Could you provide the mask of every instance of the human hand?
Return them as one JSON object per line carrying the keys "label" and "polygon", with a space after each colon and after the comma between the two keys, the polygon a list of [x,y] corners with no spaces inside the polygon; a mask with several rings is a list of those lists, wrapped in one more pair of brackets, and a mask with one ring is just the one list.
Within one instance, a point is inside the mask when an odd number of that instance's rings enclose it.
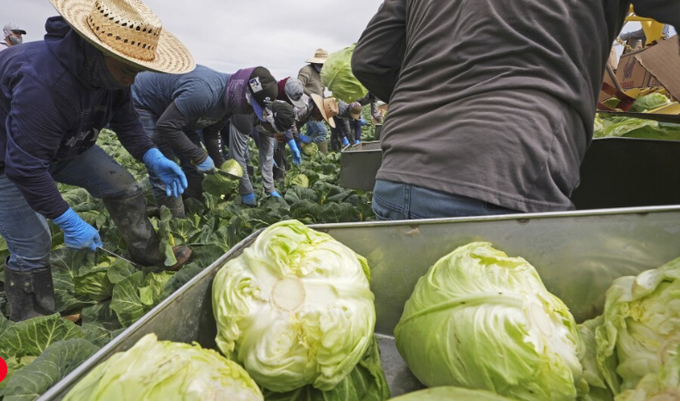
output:
{"label": "human hand", "polygon": [[360,140],[355,140],[354,143],[354,145],[359,145],[360,144]]}
{"label": "human hand", "polygon": [[203,162],[196,165],[197,170],[202,173],[207,173],[214,172],[215,168],[215,165],[213,161],[210,157],[211,156],[207,156],[206,160],[203,161]]}
{"label": "human hand", "polygon": [[82,219],[78,215],[73,209],[70,208],[52,221],[64,231],[64,242],[69,248],[78,249],[84,249],[93,252],[98,248],[102,246],[102,242],[99,234],[96,229]]}
{"label": "human hand", "polygon": [[272,192],[268,194],[272,197],[281,198],[281,195],[276,191],[272,191]]}
{"label": "human hand", "polygon": [[166,184],[166,195],[178,198],[184,191],[187,188],[188,184],[186,177],[182,171],[176,163],[168,159],[156,148],[151,148],[143,155],[143,162],[160,178],[162,182]]}
{"label": "human hand", "polygon": [[242,201],[245,205],[253,207],[257,205],[256,197],[255,197],[254,193],[250,192],[252,193],[241,195]]}
{"label": "human hand", "polygon": [[301,155],[298,147],[294,140],[290,140],[289,142],[288,140],[288,145],[291,152],[293,163],[295,165],[299,165],[301,162]]}
{"label": "human hand", "polygon": [[349,145],[349,142],[347,138],[345,137],[342,138],[342,143],[343,147],[345,147]]}
{"label": "human hand", "polygon": [[310,136],[300,134],[299,137],[300,141],[307,144],[312,142],[312,137]]}

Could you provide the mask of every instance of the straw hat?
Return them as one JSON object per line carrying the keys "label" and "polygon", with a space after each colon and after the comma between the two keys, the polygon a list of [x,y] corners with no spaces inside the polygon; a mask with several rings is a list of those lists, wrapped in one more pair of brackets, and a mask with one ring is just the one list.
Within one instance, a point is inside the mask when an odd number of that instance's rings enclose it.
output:
{"label": "straw hat", "polygon": [[106,54],[139,68],[159,72],[180,74],[194,70],[195,63],[189,51],[176,37],[162,29],[161,22],[153,12],[139,0],[49,0],[60,14],[78,34]]}
{"label": "straw hat", "polygon": [[304,62],[309,63],[324,64],[328,57],[328,52],[325,50],[320,48],[315,51],[314,57],[308,59]]}
{"label": "straw hat", "polygon": [[377,102],[378,110],[378,111],[383,118],[383,122],[379,122],[373,117],[371,118],[373,126],[374,125],[381,125],[384,123],[384,119],[387,111],[388,104],[384,102],[380,101]]}
{"label": "straw hat", "polygon": [[315,94],[310,94],[316,106],[320,111],[324,119],[331,127],[335,128],[335,121],[331,118],[338,114],[339,109],[337,101],[333,98],[322,99],[320,95]]}

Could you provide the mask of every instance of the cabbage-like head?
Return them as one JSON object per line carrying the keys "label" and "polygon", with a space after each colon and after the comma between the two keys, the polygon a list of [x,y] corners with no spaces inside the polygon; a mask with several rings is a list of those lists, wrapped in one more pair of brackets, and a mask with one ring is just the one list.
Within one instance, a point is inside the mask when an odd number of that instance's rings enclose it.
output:
{"label": "cabbage-like head", "polygon": [[285,178],[285,184],[287,187],[292,186],[298,186],[304,188],[309,188],[309,178],[304,174],[288,174]]}
{"label": "cabbage-like head", "polygon": [[318,152],[318,148],[317,144],[312,142],[313,143],[306,144],[302,144],[301,146],[302,148],[302,152],[307,156],[311,156],[309,157],[316,155]]}
{"label": "cabbage-like head", "polygon": [[[645,271],[636,276],[621,277],[615,280],[606,295],[603,325],[597,328],[596,333],[598,348],[598,361],[608,383],[615,393],[634,389],[641,378],[650,373],[658,373],[665,358],[663,350],[674,353],[680,343],[680,257],[656,269]],[[615,371],[606,367],[616,366]]]}
{"label": "cabbage-like head", "polygon": [[451,386],[486,390],[518,400],[575,400],[583,369],[578,358],[581,345],[576,323],[565,305],[556,297],[547,291],[534,268],[523,258],[513,258],[483,242],[475,242],[459,248],[441,259],[418,281],[395,330],[397,348],[411,370],[420,381],[428,387]]}
{"label": "cabbage-like head", "polygon": [[334,96],[348,103],[351,103],[366,96],[368,91],[359,81],[354,75],[351,68],[351,58],[356,44],[350,46],[331,54],[325,62],[320,74],[323,84],[332,92]]}
{"label": "cabbage-like head", "polygon": [[410,393],[391,399],[391,401],[454,401],[458,400],[461,401],[465,400],[478,401],[513,401],[510,399],[485,390],[475,390],[449,386],[442,386],[418,391]]}
{"label": "cabbage-like head", "polygon": [[237,180],[243,177],[244,171],[242,167],[239,162],[234,159],[229,159],[222,163],[219,168],[222,172],[228,173],[224,174],[217,173],[216,176],[220,182],[228,182],[233,180]]}
{"label": "cabbage-like head", "polygon": [[213,351],[199,346],[158,340],[155,334],[147,334],[127,351],[115,354],[94,369],[78,383],[65,397],[63,401],[97,401],[120,400],[170,401],[264,401],[263,395],[257,385],[242,367]]}
{"label": "cabbage-like head", "polygon": [[244,250],[242,255],[229,261],[217,274],[213,283],[213,309],[218,328],[216,343],[222,352],[241,363],[257,383],[272,391],[285,392],[310,384],[321,390],[330,390],[354,368],[371,343],[375,322],[374,297],[369,287],[368,266],[365,259],[328,235],[311,229],[294,220],[280,222],[265,229],[250,247]]}

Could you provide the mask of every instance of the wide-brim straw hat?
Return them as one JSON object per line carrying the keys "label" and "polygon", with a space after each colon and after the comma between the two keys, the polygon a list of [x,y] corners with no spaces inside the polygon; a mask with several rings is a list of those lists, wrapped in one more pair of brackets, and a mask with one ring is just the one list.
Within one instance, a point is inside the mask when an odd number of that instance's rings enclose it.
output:
{"label": "wide-brim straw hat", "polygon": [[195,67],[194,59],[186,47],[174,36],[162,28],[160,20],[151,9],[138,0],[49,0],[60,14],[78,34],[106,54],[138,68],[158,72],[178,74],[192,71]]}
{"label": "wide-brim straw hat", "polygon": [[332,117],[336,116],[338,114],[339,108],[338,104],[336,100],[332,98],[323,98],[317,94],[310,94],[316,106],[320,111],[325,121],[334,129],[336,125]]}
{"label": "wide-brim straw hat", "polygon": [[388,105],[387,103],[378,100],[377,104],[379,113],[381,114],[383,118],[383,122],[379,122],[373,117],[371,117],[372,123],[374,125],[381,125],[384,123],[384,119],[387,111]]}
{"label": "wide-brim straw hat", "polygon": [[315,53],[313,57],[306,60],[305,62],[308,63],[324,64],[327,60],[328,56],[328,52],[325,50],[320,48],[315,51]]}

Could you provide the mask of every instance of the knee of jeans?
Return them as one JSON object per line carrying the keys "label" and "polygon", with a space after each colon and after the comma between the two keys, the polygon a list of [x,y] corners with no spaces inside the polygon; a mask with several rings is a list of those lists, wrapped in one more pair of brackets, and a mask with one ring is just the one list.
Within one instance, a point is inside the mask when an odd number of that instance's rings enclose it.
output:
{"label": "knee of jeans", "polygon": [[23,271],[49,267],[50,265],[51,235],[47,229],[40,237],[34,240],[29,248],[25,249],[16,250],[12,252],[7,263],[8,267],[14,270]]}
{"label": "knee of jeans", "polygon": [[142,188],[140,184],[132,178],[132,181],[122,181],[117,183],[102,194],[102,198],[106,199],[110,199],[125,198],[134,196],[142,193]]}

